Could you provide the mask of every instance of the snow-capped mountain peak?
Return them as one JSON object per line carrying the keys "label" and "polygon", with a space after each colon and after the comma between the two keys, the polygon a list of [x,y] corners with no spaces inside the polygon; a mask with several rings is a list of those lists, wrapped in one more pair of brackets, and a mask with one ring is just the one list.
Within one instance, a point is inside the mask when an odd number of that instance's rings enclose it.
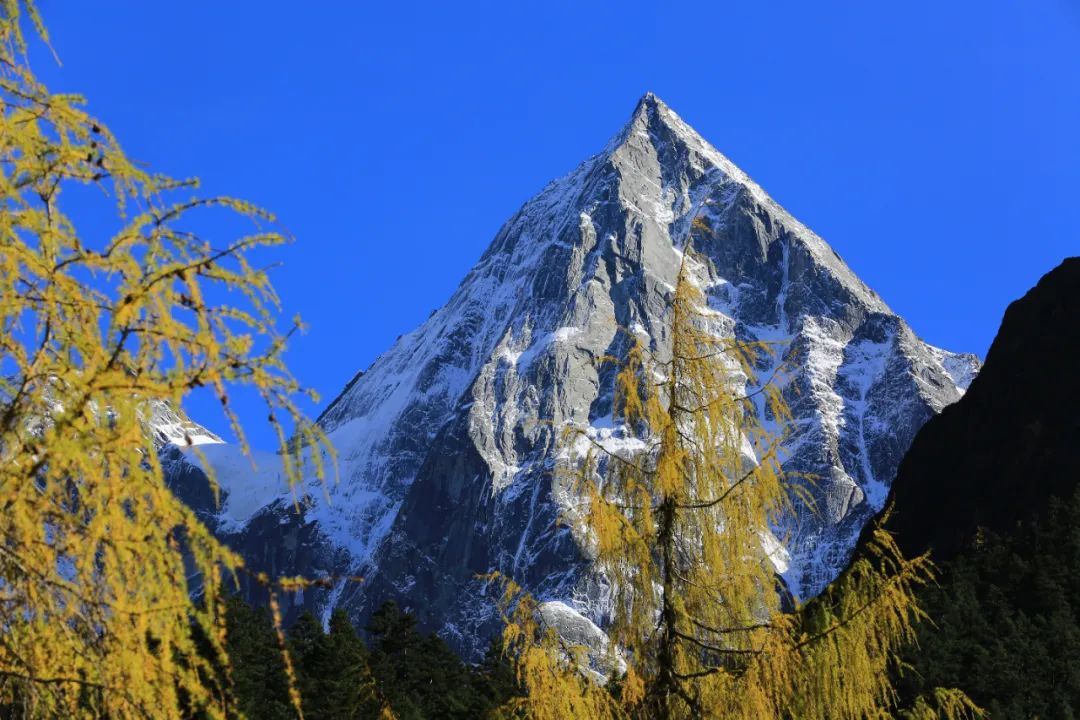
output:
{"label": "snow-capped mountain peak", "polygon": [[[311,487],[303,518],[290,517],[280,486],[264,488],[262,511],[229,526],[237,544],[280,572],[364,574],[368,581],[358,586],[343,583],[327,594],[307,593],[303,602],[325,609],[336,603],[361,616],[384,598],[394,597],[467,651],[493,617],[478,575],[498,569],[546,600],[570,608],[602,626],[609,602],[606,580],[594,573],[572,530],[560,522],[580,501],[550,473],[562,427],[571,422],[611,442],[611,371],[598,368],[594,358],[625,351],[624,327],[665,353],[667,300],[687,241],[707,259],[698,272],[716,313],[718,333],[774,342],[791,365],[783,391],[797,418],[784,463],[790,470],[815,476],[816,513],[805,509],[776,530],[786,540],[784,576],[797,595],[815,594],[843,566],[863,522],[881,506],[898,461],[922,423],[958,396],[978,367],[978,360],[931,347],[921,341],[822,239],[789,215],[754,182],[650,92],[639,101],[627,125],[596,155],[545,187],[509,219],[445,305],[353,379],[318,420],[340,453],[341,484],[326,489]],[[219,472],[223,489],[240,488],[250,504],[260,483]],[[294,550],[301,535],[309,546]]]}

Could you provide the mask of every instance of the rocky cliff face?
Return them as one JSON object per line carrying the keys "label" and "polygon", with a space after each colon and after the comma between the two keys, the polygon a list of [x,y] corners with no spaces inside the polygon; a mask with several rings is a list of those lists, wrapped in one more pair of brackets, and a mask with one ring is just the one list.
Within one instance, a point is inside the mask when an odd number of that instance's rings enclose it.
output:
{"label": "rocky cliff face", "polygon": [[[687,241],[707,259],[698,272],[719,320],[718,333],[773,342],[784,367],[777,376],[797,421],[785,455],[788,470],[813,476],[816,512],[804,507],[776,531],[787,543],[775,562],[795,594],[813,595],[843,567],[864,522],[882,506],[899,461],[922,423],[959,397],[978,369],[978,360],[928,346],[814,234],[791,216],[651,93],[640,101],[629,123],[600,153],[544,189],[509,220],[448,302],[350,383],[319,420],[340,453],[341,482],[327,491],[310,485],[301,517],[292,516],[271,455],[256,474],[241,469],[228,445],[206,446],[227,495],[217,521],[222,532],[251,557],[280,572],[360,574],[367,580],[301,599],[324,609],[341,604],[360,617],[382,599],[393,597],[465,650],[492,615],[478,574],[499,570],[544,597],[603,625],[606,606],[606,581],[592,572],[570,529],[559,521],[578,501],[551,474],[563,426],[575,424],[606,444],[621,442],[611,416],[612,367],[595,364],[597,357],[625,352],[629,330],[663,356],[668,347],[666,306]],[[760,366],[761,378],[772,378],[780,359]]]}

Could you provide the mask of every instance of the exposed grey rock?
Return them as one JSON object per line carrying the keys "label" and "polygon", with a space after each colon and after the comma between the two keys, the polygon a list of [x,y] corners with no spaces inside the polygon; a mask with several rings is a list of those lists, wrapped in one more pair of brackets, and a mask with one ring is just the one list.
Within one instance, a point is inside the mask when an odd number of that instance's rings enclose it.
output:
{"label": "exposed grey rock", "polygon": [[[622,675],[626,670],[626,661],[616,649],[614,655],[607,634],[587,617],[560,601],[548,601],[539,605],[538,613],[541,626],[554,629],[567,650],[564,654],[567,658],[576,660],[580,663],[579,667],[600,682],[605,682],[609,677]],[[585,657],[574,657],[571,653],[585,650]]]}
{"label": "exposed grey rock", "polygon": [[[309,483],[303,517],[289,516],[281,487],[264,489],[263,508],[246,519],[231,515],[231,541],[254,558],[304,526],[320,549],[273,561],[280,572],[310,574],[311,556],[330,574],[362,574],[364,584],[341,582],[329,593],[309,594],[305,601],[322,609],[342,605],[360,619],[384,599],[393,598],[467,652],[483,648],[496,623],[481,575],[495,570],[512,577],[542,599],[561,603],[602,626],[607,614],[607,581],[593,572],[572,528],[558,520],[572,515],[577,500],[551,473],[563,426],[573,423],[604,440],[618,440],[611,426],[612,369],[593,363],[599,356],[626,352],[628,329],[662,355],[668,351],[667,306],[687,239],[709,260],[698,272],[717,316],[716,331],[732,337],[772,341],[788,364],[780,379],[796,420],[784,467],[818,478],[812,486],[817,512],[803,508],[777,529],[788,550],[775,556],[796,596],[816,594],[844,565],[863,522],[882,506],[898,462],[923,422],[959,397],[979,367],[977,359],[927,346],[819,237],[793,218],[651,93],[640,101],[628,126],[597,155],[544,189],[509,220],[446,305],[357,376],[319,419],[340,453],[341,483],[326,490]],[[221,474],[225,492],[255,493],[258,482]],[[762,363],[761,378],[772,377],[774,364]]]}

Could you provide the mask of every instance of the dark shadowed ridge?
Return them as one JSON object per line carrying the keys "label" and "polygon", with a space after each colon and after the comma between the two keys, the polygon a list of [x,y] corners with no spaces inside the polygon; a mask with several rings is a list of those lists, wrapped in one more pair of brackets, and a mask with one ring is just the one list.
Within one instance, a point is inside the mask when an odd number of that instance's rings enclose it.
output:
{"label": "dark shadowed ridge", "polygon": [[894,510],[887,523],[906,557],[930,551],[935,562],[950,560],[965,548],[980,528],[1005,535],[1025,518],[1042,511],[1050,497],[1070,498],[1080,481],[1080,257],[1072,257],[1044,276],[1026,295],[1009,306],[982,369],[963,398],[923,425],[900,465],[890,494]]}

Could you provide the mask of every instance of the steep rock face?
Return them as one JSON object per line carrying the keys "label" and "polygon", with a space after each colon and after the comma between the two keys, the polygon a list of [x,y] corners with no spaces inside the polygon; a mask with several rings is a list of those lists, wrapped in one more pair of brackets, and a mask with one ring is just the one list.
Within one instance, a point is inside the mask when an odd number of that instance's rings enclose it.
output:
{"label": "steep rock face", "polygon": [[[255,555],[294,526],[314,527],[329,573],[364,574],[364,584],[341,582],[331,592],[304,599],[320,607],[344,605],[361,617],[383,598],[394,597],[463,648],[493,616],[478,575],[496,570],[511,576],[545,599],[561,602],[602,625],[608,597],[605,579],[593,573],[564,518],[572,517],[578,500],[551,473],[564,426],[574,424],[606,444],[626,443],[611,420],[612,366],[595,363],[598,357],[623,353],[633,332],[662,356],[668,351],[667,304],[687,241],[707,260],[696,269],[723,335],[773,342],[779,359],[762,363],[760,378],[780,381],[797,421],[784,458],[787,469],[812,476],[816,511],[803,508],[777,529],[787,548],[774,558],[794,593],[813,595],[843,567],[864,521],[882,506],[898,462],[922,423],[959,397],[978,368],[978,359],[929,347],[815,235],[792,217],[652,94],[641,99],[628,125],[599,153],[567,176],[551,183],[509,220],[445,306],[356,377],[319,419],[340,453],[341,482],[327,491],[310,485],[302,519],[288,516],[280,483],[220,471],[232,543]],[[311,574],[311,569],[298,565],[278,570]]]}

